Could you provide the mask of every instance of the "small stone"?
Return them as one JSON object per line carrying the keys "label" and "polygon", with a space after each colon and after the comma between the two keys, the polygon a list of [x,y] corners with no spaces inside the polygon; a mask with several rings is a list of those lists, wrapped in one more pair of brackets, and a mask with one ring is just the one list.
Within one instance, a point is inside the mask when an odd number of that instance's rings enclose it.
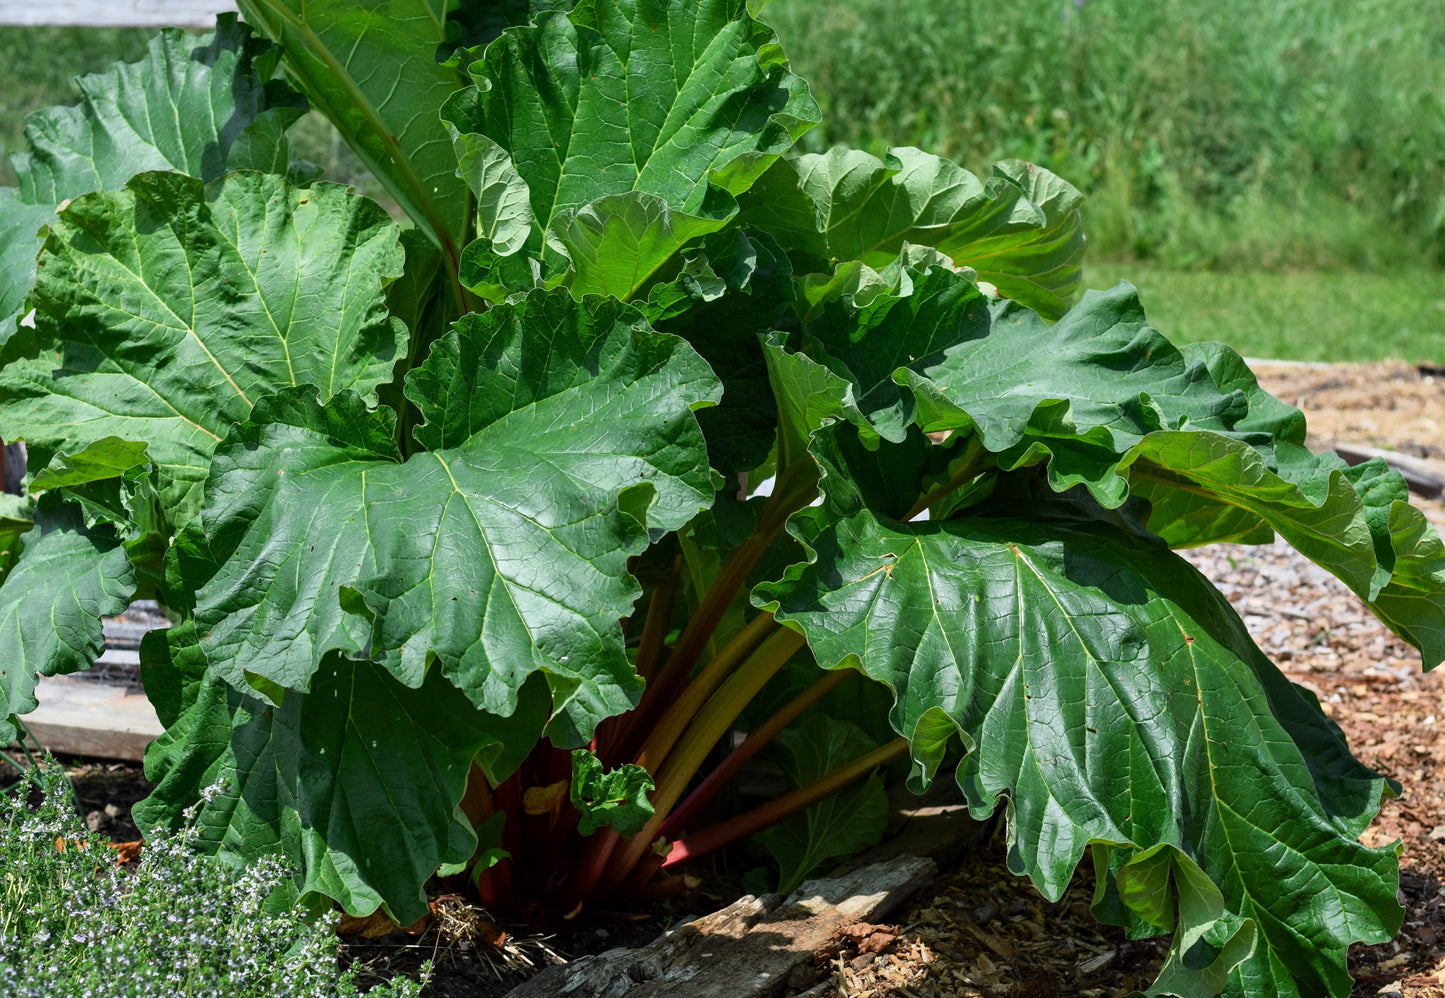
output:
{"label": "small stone", "polygon": [[93,833],[99,833],[108,823],[107,815],[103,812],[98,810],[92,810],[87,813],[85,817],[85,822],[89,831]]}
{"label": "small stone", "polygon": [[111,820],[118,820],[124,815],[125,809],[112,802],[106,804],[104,808],[105,813]]}

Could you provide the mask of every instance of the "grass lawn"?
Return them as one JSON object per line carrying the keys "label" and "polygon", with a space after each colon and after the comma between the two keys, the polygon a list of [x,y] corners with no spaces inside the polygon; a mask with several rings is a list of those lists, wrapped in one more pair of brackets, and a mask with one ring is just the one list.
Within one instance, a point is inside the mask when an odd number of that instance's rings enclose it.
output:
{"label": "grass lawn", "polygon": [[1389,274],[1347,272],[1218,273],[1173,271],[1145,263],[1095,263],[1085,266],[1084,287],[1107,288],[1124,279],[1137,286],[1150,323],[1176,342],[1223,341],[1248,357],[1308,361],[1361,362],[1391,359],[1439,363],[1445,360],[1445,276],[1436,270]]}

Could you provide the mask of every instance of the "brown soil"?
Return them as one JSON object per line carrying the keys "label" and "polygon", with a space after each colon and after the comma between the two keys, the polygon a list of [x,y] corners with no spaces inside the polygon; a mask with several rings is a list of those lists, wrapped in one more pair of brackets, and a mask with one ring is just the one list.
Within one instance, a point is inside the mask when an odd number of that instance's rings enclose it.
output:
{"label": "brown soil", "polygon": [[[1357,757],[1404,785],[1363,838],[1370,845],[1402,842],[1401,900],[1406,906],[1405,927],[1393,942],[1351,950],[1356,995],[1445,998],[1445,672],[1422,674],[1417,654],[1392,637],[1339,582],[1278,543],[1262,547],[1216,546],[1189,556],[1227,594],[1257,640],[1292,680],[1312,690],[1345,732]],[[819,983],[805,994],[859,998],[1023,998],[1064,995],[1110,998],[1147,985],[1164,952],[1161,941],[1128,942],[1118,930],[1096,925],[1088,911],[1092,875],[1083,867],[1060,902],[1048,904],[1025,882],[1007,873],[998,836],[986,849],[967,856],[899,914],[897,926],[859,926],[819,959]],[[1328,441],[1369,445],[1445,462],[1445,371],[1383,365],[1266,365],[1258,368],[1264,388],[1307,411],[1313,446]],[[453,900],[439,899],[437,923],[423,934],[348,943],[348,950],[380,979],[435,957],[438,972],[425,993],[443,998],[483,998],[504,994],[530,963],[540,968],[559,952],[569,955],[643,942],[684,912],[663,912],[642,923],[598,920],[558,940],[512,935],[504,952],[485,944],[496,928],[479,913]],[[90,763],[76,768],[82,803],[100,829],[120,841],[134,836],[128,806],[147,791],[137,767]],[[1445,534],[1445,502],[1415,500]],[[696,897],[692,906],[717,907],[731,897]]]}

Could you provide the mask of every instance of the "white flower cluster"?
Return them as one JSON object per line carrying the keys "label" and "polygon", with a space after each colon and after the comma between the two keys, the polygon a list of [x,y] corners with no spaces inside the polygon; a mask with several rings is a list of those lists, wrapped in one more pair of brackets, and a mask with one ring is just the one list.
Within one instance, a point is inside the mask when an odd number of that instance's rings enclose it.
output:
{"label": "white flower cluster", "polygon": [[[226,996],[232,998],[349,998],[360,994],[351,975],[338,970],[335,935],[326,921],[308,923],[297,909],[278,902],[290,885],[285,865],[273,858],[243,868],[230,866],[194,850],[194,813],[177,832],[148,840],[134,873],[120,868],[104,839],[89,835],[62,770],[47,767],[31,778],[38,807],[27,801],[23,783],[0,795],[0,994],[20,998],[176,998],[180,996]],[[366,993],[373,998],[416,998],[420,985],[403,978]]]}

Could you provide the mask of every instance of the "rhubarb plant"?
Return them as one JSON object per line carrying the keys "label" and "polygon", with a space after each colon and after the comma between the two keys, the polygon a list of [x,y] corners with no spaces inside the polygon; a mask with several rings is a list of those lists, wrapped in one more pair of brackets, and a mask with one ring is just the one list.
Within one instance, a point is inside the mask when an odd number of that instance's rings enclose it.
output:
{"label": "rhubarb plant", "polygon": [[[1132,287],[1077,295],[1084,244],[1076,189],[1026,162],[999,163],[986,180],[918,149],[796,153],[818,110],[758,7],[740,0],[552,0],[548,2],[246,0],[208,36],[162,33],[142,62],[81,79],[82,104],[32,115],[16,189],[0,191],[0,433],[29,445],[29,497],[0,510],[0,740],[13,738],[43,676],[88,668],[102,647],[100,618],[151,597],[175,620],[141,646],[144,686],[166,728],[146,756],[155,791],[136,813],[152,829],[176,828],[191,807],[206,848],[237,861],[279,852],[309,899],[413,922],[434,876],[539,924],[686,890],[688,863],[757,832],[791,887],[819,862],[869,843],[881,828],[880,771],[956,780],[979,818],[1005,810],[1010,868],[1056,899],[1087,852],[1097,872],[1096,915],[1137,935],[1174,934],[1155,994],[1347,995],[1346,947],[1397,932],[1397,850],[1358,841],[1394,784],[1355,760],[1319,704],[1268,661],[1222,595],[1174,551],[1195,544],[1288,542],[1342,580],[1431,668],[1445,658],[1445,551],[1392,470],[1307,451],[1302,414],[1263,392],[1239,356],[1219,344],[1178,349],[1149,325]],[[285,130],[308,105],[327,116],[395,200],[396,216],[295,160]],[[773,801],[729,811],[722,787],[763,750],[799,785]]]}

